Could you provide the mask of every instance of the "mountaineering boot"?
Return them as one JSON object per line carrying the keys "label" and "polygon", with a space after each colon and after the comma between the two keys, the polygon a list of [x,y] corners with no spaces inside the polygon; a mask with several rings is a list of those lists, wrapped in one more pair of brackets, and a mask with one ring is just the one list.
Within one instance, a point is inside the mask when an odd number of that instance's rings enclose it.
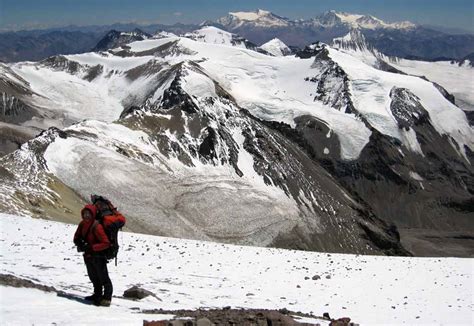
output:
{"label": "mountaineering boot", "polygon": [[93,301],[93,304],[96,306],[100,306],[101,300],[102,302],[102,297],[95,297]]}
{"label": "mountaineering boot", "polygon": [[101,306],[105,307],[109,307],[111,304],[111,300],[103,299],[101,299],[98,305]]}
{"label": "mountaineering boot", "polygon": [[96,298],[98,298],[98,296],[94,294],[89,296],[84,297],[84,300],[89,301],[96,301]]}

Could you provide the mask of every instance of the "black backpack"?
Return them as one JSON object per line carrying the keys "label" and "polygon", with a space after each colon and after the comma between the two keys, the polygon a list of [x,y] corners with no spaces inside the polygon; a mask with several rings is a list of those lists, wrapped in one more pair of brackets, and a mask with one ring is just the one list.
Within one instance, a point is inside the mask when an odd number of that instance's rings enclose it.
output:
{"label": "black backpack", "polygon": [[91,200],[93,204],[97,207],[97,213],[96,220],[103,226],[105,233],[110,241],[111,245],[108,249],[104,250],[103,252],[107,260],[115,259],[115,263],[117,264],[117,255],[119,250],[118,237],[118,231],[124,226],[126,222],[126,218],[116,209],[108,199],[102,196],[91,195]]}

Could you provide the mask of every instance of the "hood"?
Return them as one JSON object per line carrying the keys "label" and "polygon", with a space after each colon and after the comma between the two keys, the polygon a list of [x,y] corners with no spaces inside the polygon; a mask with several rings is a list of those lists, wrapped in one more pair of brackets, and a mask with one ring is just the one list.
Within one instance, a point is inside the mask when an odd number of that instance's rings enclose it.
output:
{"label": "hood", "polygon": [[81,211],[81,218],[83,213],[86,209],[87,210],[91,211],[93,218],[94,219],[96,219],[97,211],[97,207],[96,209],[95,205],[90,204],[86,205],[85,206]]}

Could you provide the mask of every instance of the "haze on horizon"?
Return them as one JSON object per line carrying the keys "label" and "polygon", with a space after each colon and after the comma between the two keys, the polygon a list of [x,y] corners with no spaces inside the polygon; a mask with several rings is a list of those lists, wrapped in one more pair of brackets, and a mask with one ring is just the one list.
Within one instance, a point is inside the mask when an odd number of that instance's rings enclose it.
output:
{"label": "haze on horizon", "polygon": [[376,0],[356,1],[340,0],[315,2],[310,0],[289,1],[285,0],[259,0],[255,1],[243,0],[232,4],[225,1],[207,0],[201,0],[197,1],[185,0],[173,3],[167,1],[137,0],[103,0],[99,1],[85,0],[80,2],[72,0],[46,0],[40,1],[28,0],[20,1],[0,0],[0,31],[17,30],[40,29],[73,25],[83,26],[94,25],[106,25],[116,23],[134,23],[143,25],[156,24],[170,25],[176,23],[200,23],[205,20],[214,20],[233,11],[253,11],[260,8],[291,19],[309,19],[329,10],[372,15],[388,22],[403,21],[407,20],[422,25],[430,25],[458,29],[474,33],[474,2],[467,0],[433,0],[428,2],[423,0],[402,0],[387,2]]}

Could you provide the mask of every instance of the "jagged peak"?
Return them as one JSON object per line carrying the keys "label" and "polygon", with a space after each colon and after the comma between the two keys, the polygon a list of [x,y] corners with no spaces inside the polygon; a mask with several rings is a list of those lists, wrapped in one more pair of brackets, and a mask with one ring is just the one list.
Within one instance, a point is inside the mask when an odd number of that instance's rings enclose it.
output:
{"label": "jagged peak", "polygon": [[367,64],[377,69],[394,73],[405,74],[391,65],[387,62],[393,62],[398,60],[399,58],[387,56],[380,52],[371,44],[366,39],[360,29],[354,28],[349,31],[345,36],[333,39],[331,47],[337,49],[352,53],[354,55]]}
{"label": "jagged peak", "polygon": [[348,50],[363,51],[367,50],[372,51],[373,47],[369,45],[361,31],[356,28],[354,28],[349,31],[349,33],[342,37],[334,38],[332,43],[332,47],[337,48],[344,49]]}

